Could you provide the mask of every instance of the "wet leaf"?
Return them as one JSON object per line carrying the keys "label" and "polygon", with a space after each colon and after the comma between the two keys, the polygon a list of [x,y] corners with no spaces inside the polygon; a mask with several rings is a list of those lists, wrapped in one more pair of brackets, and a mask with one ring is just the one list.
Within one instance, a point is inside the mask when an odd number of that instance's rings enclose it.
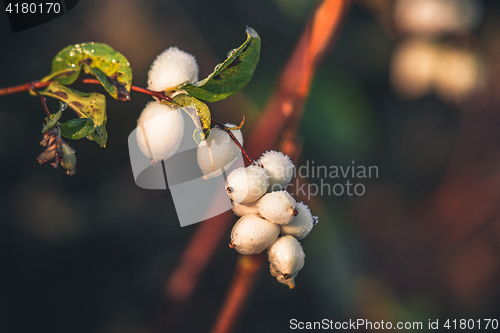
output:
{"label": "wet leaf", "polygon": [[83,138],[89,135],[94,132],[94,124],[92,119],[86,118],[75,118],[77,119],[72,119],[66,122],[59,125],[61,130],[61,135],[67,138],[75,140]]}
{"label": "wet leaf", "polygon": [[94,124],[94,131],[89,135],[89,139],[96,141],[101,147],[105,146],[107,139],[107,133],[105,129],[105,125],[107,120],[106,109],[106,101],[104,95],[97,93],[88,93],[80,92],[62,85],[57,82],[52,82],[46,89],[39,91],[40,94],[52,97],[60,100],[64,102],[72,109],[73,109],[80,118],[87,118],[92,120]]}
{"label": "wet leaf", "polygon": [[62,110],[59,110],[58,112],[49,116],[45,118],[46,124],[45,126],[44,124],[42,131],[40,132],[44,133],[49,130],[53,128],[56,125],[62,114]]}
{"label": "wet leaf", "polygon": [[51,74],[41,81],[46,81],[55,80],[64,85],[72,84],[78,77],[82,68],[86,74],[91,74],[98,79],[109,94],[116,99],[123,101],[130,100],[130,93],[132,77],[132,73],[130,65],[127,59],[121,54],[106,44],[90,42],[78,44],[68,46],[57,53],[52,62],[52,67]]}
{"label": "wet leaf", "polygon": [[89,135],[89,140],[94,141],[101,147],[105,147],[107,141],[108,135],[104,124],[99,126],[95,127],[94,132]]}
{"label": "wet leaf", "polygon": [[229,52],[228,57],[223,63],[218,65],[213,72],[205,79],[195,83],[186,82],[178,86],[177,89],[184,90],[194,97],[209,102],[215,102],[227,98],[240,90],[250,81],[259,60],[260,52],[260,36],[251,28],[247,27],[247,40],[238,48]]}
{"label": "wet leaf", "polygon": [[[201,124],[201,130],[199,128],[193,132],[193,136],[194,140],[198,143],[206,137],[207,137],[210,131],[211,121],[211,114],[209,109],[207,105],[193,97],[187,94],[178,94],[172,98],[172,103],[184,108],[183,110],[186,111],[193,120],[195,127],[199,127]],[[189,108],[184,107],[193,106],[196,110],[196,114],[192,113]],[[201,133],[202,129],[203,133]]]}

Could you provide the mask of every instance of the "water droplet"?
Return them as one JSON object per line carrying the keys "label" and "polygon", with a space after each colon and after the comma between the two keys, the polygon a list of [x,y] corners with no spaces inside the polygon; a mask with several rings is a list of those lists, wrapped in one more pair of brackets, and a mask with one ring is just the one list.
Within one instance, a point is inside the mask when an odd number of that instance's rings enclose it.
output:
{"label": "water droplet", "polygon": [[238,49],[233,49],[229,51],[227,55],[227,58],[231,57],[236,51]]}
{"label": "water droplet", "polygon": [[60,104],[60,108],[62,112],[63,110],[63,112],[67,109],[68,105],[66,103],[62,102]]}
{"label": "water droplet", "polygon": [[222,65],[223,64],[219,64],[215,66],[214,71],[214,72],[218,70]]}
{"label": "water droplet", "polygon": [[313,220],[313,226],[315,226],[319,223],[319,219],[318,216],[312,216]]}

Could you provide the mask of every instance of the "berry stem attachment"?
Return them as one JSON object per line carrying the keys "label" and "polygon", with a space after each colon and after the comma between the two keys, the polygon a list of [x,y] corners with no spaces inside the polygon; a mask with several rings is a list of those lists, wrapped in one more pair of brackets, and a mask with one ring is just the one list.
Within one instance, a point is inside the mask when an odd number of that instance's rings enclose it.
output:
{"label": "berry stem attachment", "polygon": [[29,90],[37,95],[41,100],[41,102],[45,111],[48,117],[49,115],[49,118],[51,114],[48,109],[46,101],[46,98],[39,93],[35,86],[34,82],[31,82],[30,84],[30,88]]}
{"label": "berry stem attachment", "polygon": [[212,119],[211,120],[212,124],[216,125],[228,133],[228,134],[234,142],[239,148],[244,156],[248,159],[248,161],[255,165],[259,165],[256,161],[252,159],[246,150],[239,142],[236,137],[235,137],[231,131],[232,130],[239,129],[242,127],[245,120],[245,119],[244,115],[242,121],[239,126],[230,128],[225,126],[225,125],[216,120]]}

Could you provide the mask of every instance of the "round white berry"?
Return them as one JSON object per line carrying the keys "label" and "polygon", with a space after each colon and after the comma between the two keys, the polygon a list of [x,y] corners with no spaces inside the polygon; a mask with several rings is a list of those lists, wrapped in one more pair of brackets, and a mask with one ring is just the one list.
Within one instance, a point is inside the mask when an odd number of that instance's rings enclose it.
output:
{"label": "round white berry", "polygon": [[287,191],[283,190],[281,191],[271,192],[264,195],[257,203],[257,208],[261,216],[277,224],[286,224],[290,223],[294,216],[296,216],[298,212],[296,209],[296,201]]}
{"label": "round white berry", "polygon": [[256,254],[262,252],[272,244],[277,238],[279,234],[279,226],[271,222],[254,215],[245,215],[237,221],[232,230],[231,235],[231,241],[229,245],[240,253],[246,255]]}
{"label": "round white berry", "polygon": [[165,91],[174,90],[176,86],[187,81],[194,82],[198,81],[199,68],[194,56],[176,47],[169,47],[157,56],[152,65],[148,73],[148,89],[155,91]]}
{"label": "round white berry", "polygon": [[242,216],[250,214],[259,215],[258,208],[257,210],[256,203],[258,202],[253,202],[245,205],[243,204],[239,204],[233,201],[232,203],[233,209],[234,214],[241,217]]}
{"label": "round white berry", "polygon": [[275,151],[267,151],[262,155],[258,161],[258,163],[268,171],[270,175],[270,184],[269,191],[278,191],[284,189],[291,180],[293,176],[294,172],[294,165],[290,158],[286,155],[281,152]]}
{"label": "round white berry", "polygon": [[152,101],[147,104],[138,120],[138,124],[136,134],[138,145],[143,154],[155,161],[165,160],[172,156],[178,148],[182,139],[184,131],[184,121],[180,109],[176,109],[172,106],[162,104],[157,101]]}
{"label": "round white berry", "polygon": [[251,165],[246,168],[239,168],[232,171],[227,178],[226,185],[226,189],[230,198],[235,202],[241,204],[249,204],[259,199],[267,190],[269,186],[269,173],[264,169],[255,165]]}
{"label": "round white berry", "polygon": [[269,247],[267,251],[270,264],[286,279],[291,277],[303,268],[305,260],[305,255],[299,241],[294,237],[290,235],[285,235],[287,236],[280,237]]}
{"label": "round white berry", "polygon": [[[227,132],[214,126],[210,131],[208,138],[200,143],[197,150],[197,157],[198,165],[205,175],[212,177],[216,177],[222,174],[222,169],[227,170],[236,159],[241,152],[238,146],[234,142]],[[243,144],[243,137],[240,130],[232,130],[231,132],[242,146]],[[233,127],[236,125],[230,124],[226,124],[227,127]]]}
{"label": "round white berry", "polygon": [[281,235],[291,235],[295,237],[299,240],[303,239],[309,234],[312,229],[314,225],[314,220],[312,215],[308,206],[302,202],[298,202],[296,208],[298,211],[298,215],[293,218],[290,223],[285,225],[281,225]]}

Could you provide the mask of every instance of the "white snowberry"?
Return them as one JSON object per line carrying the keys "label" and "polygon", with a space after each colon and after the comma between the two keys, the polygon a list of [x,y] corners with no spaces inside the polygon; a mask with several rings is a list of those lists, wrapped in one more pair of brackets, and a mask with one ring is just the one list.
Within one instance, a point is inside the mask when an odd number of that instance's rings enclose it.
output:
{"label": "white snowberry", "polygon": [[194,82],[198,81],[199,68],[194,56],[176,47],[169,47],[157,56],[152,65],[148,73],[148,89],[155,91],[167,91],[174,90],[176,86],[187,81]]}
{"label": "white snowberry", "polygon": [[298,211],[296,208],[296,201],[287,191],[283,190],[265,194],[258,202],[256,206],[260,214],[265,218],[277,224],[286,224],[290,223],[294,216],[298,215]]}
{"label": "white snowberry", "polygon": [[255,165],[251,165],[246,168],[239,168],[232,171],[227,178],[226,185],[226,189],[230,198],[236,203],[245,204],[251,203],[259,199],[267,190],[269,186],[269,173],[264,169]]}
{"label": "white snowberry", "polygon": [[[222,169],[223,167],[226,171],[236,159],[241,152],[238,146],[236,145],[227,132],[214,126],[211,130],[207,139],[203,141],[198,145],[197,156],[198,165],[205,175],[212,177],[216,177],[222,174]],[[243,144],[243,137],[240,130],[232,130],[231,132],[242,146]],[[234,127],[237,125],[229,124],[225,124],[226,127]]]}
{"label": "white snowberry", "polygon": [[268,171],[270,175],[270,184],[269,191],[278,191],[284,189],[291,180],[293,176],[294,172],[294,165],[290,158],[286,155],[281,152],[275,151],[267,151],[262,155],[258,161],[258,163]]}
{"label": "white snowberry", "polygon": [[140,149],[144,155],[155,161],[165,160],[172,156],[178,148],[182,139],[184,131],[184,121],[180,109],[176,109],[171,106],[162,104],[158,101],[151,101],[146,106],[142,112],[138,122],[136,133],[137,141]]}
{"label": "white snowberry", "polygon": [[[299,241],[294,237],[290,235],[286,235],[277,239],[267,250],[269,262],[276,271],[275,274],[279,273],[286,280],[293,277],[303,268],[305,260],[305,255]],[[273,271],[271,269],[271,273],[274,277]]]}
{"label": "white snowberry", "polygon": [[309,234],[312,229],[314,225],[314,220],[308,206],[302,202],[298,202],[296,208],[298,211],[298,215],[293,218],[291,222],[285,225],[281,225],[281,235],[291,235],[295,237],[299,240],[303,239]]}
{"label": "white snowberry", "polygon": [[279,226],[271,222],[254,215],[245,215],[237,221],[232,230],[231,235],[231,241],[229,245],[240,253],[246,255],[256,254],[262,252],[272,244],[277,238],[279,234]]}
{"label": "white snowberry", "polygon": [[250,214],[259,215],[258,208],[257,210],[256,204],[257,202],[250,203],[245,205],[243,204],[239,204],[233,201],[232,203],[233,209],[234,214],[241,217],[242,216]]}

